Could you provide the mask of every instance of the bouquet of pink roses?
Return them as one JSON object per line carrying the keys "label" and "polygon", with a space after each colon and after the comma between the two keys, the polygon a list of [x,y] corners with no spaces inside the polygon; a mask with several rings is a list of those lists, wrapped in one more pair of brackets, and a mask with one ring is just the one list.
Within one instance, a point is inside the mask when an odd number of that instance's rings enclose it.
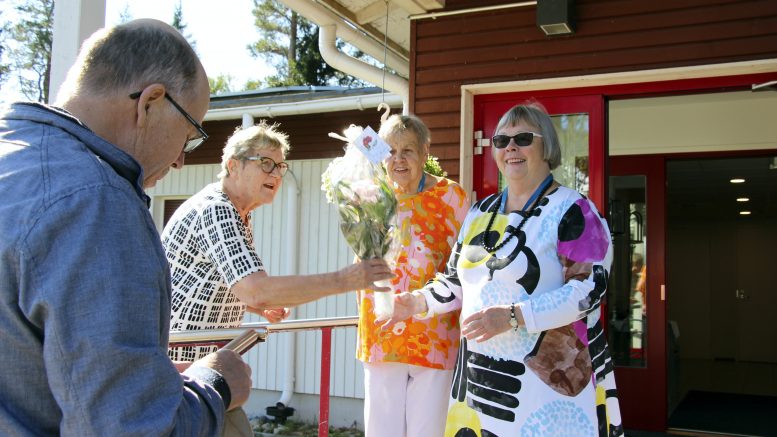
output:
{"label": "bouquet of pink roses", "polygon": [[[334,159],[322,176],[322,189],[326,194],[327,201],[336,205],[340,216],[340,229],[346,241],[360,259],[385,258],[393,269],[395,247],[393,235],[395,228],[396,199],[388,181],[385,169],[381,163],[390,153],[390,148],[370,127],[364,128],[352,125],[344,132],[345,136],[330,134],[347,142],[344,156]],[[376,315],[390,314],[393,301],[393,293],[386,292],[375,294]],[[389,286],[391,281],[380,281],[377,286]]]}
{"label": "bouquet of pink roses", "polygon": [[348,142],[344,156],[334,159],[322,176],[322,189],[326,194],[327,201],[336,205],[340,216],[340,228],[349,245],[360,259],[383,258],[389,251],[392,242],[393,224],[397,203],[381,162],[387,155],[390,149],[371,128],[364,129],[353,125],[345,131],[345,137],[329,134]]}

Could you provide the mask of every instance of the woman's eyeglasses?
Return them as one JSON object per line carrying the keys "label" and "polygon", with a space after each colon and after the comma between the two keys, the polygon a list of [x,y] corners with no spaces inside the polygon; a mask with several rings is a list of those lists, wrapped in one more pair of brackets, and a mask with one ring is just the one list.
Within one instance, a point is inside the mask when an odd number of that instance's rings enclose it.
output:
{"label": "woman's eyeglasses", "polygon": [[492,143],[495,148],[500,149],[506,148],[509,144],[512,139],[518,147],[524,147],[528,146],[532,144],[535,136],[538,137],[542,137],[542,135],[538,133],[532,132],[520,132],[515,135],[511,136],[505,135],[496,135],[492,137]]}
{"label": "woman's eyeglasses", "polygon": [[289,166],[286,162],[281,162],[277,163],[272,159],[268,157],[254,156],[244,158],[250,161],[258,161],[261,169],[267,174],[271,174],[274,170],[277,167],[281,176],[284,176],[288,170]]}

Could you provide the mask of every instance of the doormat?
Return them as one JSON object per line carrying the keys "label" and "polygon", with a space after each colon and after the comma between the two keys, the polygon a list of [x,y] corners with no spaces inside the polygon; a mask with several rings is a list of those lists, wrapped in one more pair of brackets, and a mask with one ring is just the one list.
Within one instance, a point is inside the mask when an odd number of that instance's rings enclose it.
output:
{"label": "doormat", "polygon": [[669,428],[677,429],[702,431],[764,437],[777,437],[777,397],[709,392],[697,391],[689,391],[669,419],[668,424]]}

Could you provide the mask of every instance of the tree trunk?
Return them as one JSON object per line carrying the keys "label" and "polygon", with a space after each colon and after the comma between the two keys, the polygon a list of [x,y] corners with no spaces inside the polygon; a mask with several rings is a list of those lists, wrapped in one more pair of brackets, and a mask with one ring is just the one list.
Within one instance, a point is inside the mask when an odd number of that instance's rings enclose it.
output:
{"label": "tree trunk", "polygon": [[297,32],[298,28],[298,16],[296,12],[292,10],[291,15],[290,29],[289,42],[288,59],[289,71],[290,78],[293,66],[296,61]]}

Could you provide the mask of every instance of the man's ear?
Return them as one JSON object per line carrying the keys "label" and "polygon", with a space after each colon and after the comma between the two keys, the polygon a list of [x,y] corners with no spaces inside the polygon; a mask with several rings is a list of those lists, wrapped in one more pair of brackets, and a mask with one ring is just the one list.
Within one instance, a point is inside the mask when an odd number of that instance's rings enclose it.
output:
{"label": "man's ear", "polygon": [[143,89],[137,101],[136,112],[136,123],[137,127],[142,128],[148,124],[149,120],[149,113],[152,108],[164,100],[166,91],[164,85],[158,83],[154,83],[147,86]]}

